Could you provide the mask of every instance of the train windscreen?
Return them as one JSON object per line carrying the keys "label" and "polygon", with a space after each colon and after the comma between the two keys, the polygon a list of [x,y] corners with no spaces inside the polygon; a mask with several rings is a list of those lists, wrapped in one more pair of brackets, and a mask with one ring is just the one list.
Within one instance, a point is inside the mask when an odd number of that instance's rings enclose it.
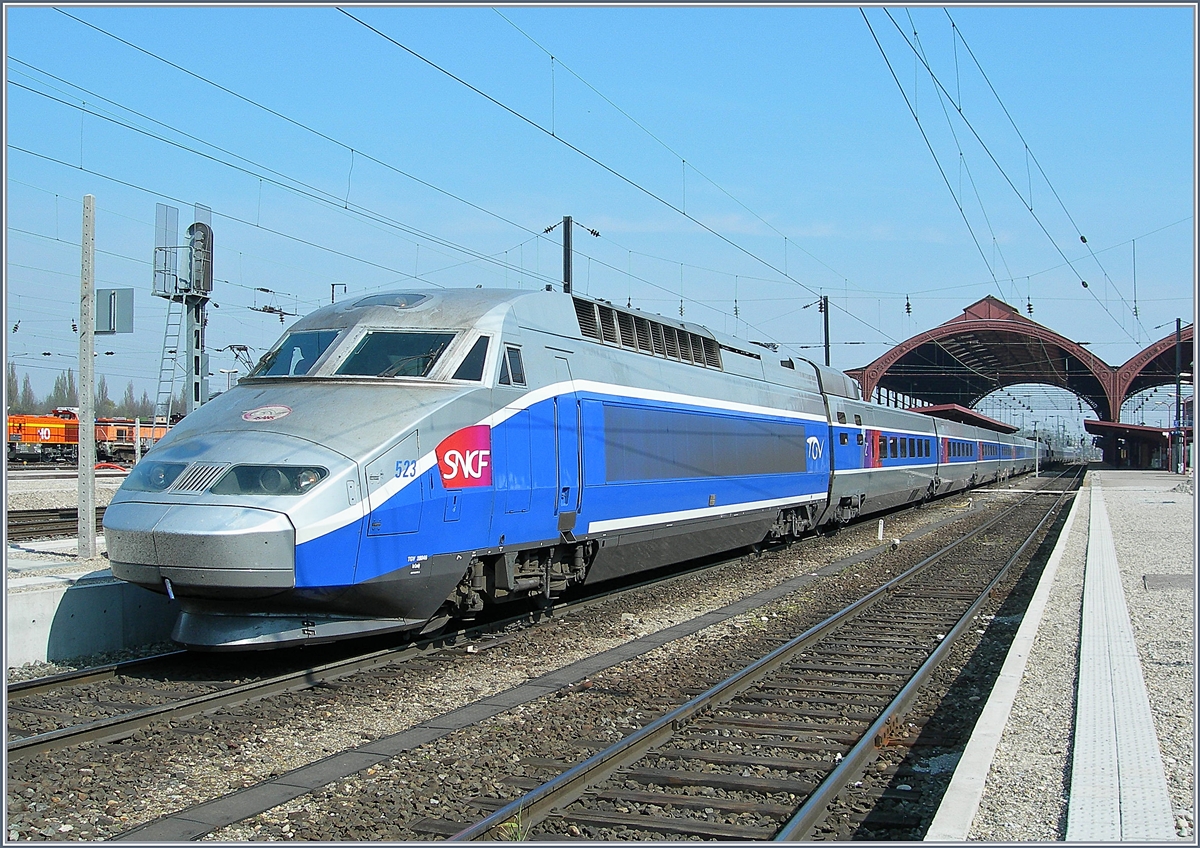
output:
{"label": "train windscreen", "polygon": [[339,330],[317,330],[289,333],[276,348],[264,356],[250,373],[248,377],[291,376],[302,376],[307,374],[318,359],[338,335]]}
{"label": "train windscreen", "polygon": [[425,377],[454,337],[455,333],[374,331],[366,334],[336,372],[340,375],[392,377]]}

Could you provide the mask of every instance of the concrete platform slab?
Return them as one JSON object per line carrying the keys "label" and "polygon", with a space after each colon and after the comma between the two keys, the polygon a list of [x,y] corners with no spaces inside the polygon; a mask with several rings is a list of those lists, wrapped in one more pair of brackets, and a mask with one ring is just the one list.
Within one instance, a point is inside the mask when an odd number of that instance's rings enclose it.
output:
{"label": "concrete platform slab", "polygon": [[168,640],[179,608],[163,596],[115,579],[108,569],[91,569],[74,563],[14,558],[10,556],[6,563],[5,667],[38,662],[63,662],[82,656],[120,650]]}

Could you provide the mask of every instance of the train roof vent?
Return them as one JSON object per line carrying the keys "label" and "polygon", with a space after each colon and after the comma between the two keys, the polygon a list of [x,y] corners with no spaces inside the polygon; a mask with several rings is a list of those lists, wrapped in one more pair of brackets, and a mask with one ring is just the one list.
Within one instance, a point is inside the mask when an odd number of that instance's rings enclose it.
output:
{"label": "train roof vent", "polygon": [[202,492],[207,490],[230,465],[230,463],[215,463],[197,462],[190,465],[180,476],[170,488],[170,492]]}
{"label": "train roof vent", "polygon": [[595,304],[575,298],[574,305],[581,333],[586,337],[601,340],[601,335],[596,316]]}
{"label": "train roof vent", "polygon": [[633,316],[624,312],[617,312],[617,319],[621,337],[620,343],[622,347],[637,349],[633,323]]}
{"label": "train roof vent", "polygon": [[676,329],[668,326],[663,326],[664,334],[666,357],[677,360],[681,358]]}
{"label": "train roof vent", "polygon": [[601,305],[598,305],[600,324],[602,335],[602,339],[605,343],[612,344],[618,344],[614,312],[612,308]]}
{"label": "train roof vent", "polygon": [[667,355],[665,343],[664,329],[661,324],[652,321],[650,324],[653,346],[653,354],[664,357]]}
{"label": "train roof vent", "polygon": [[695,361],[692,354],[690,335],[687,331],[680,330],[677,332],[679,347],[679,356],[682,361],[691,363]]}
{"label": "train roof vent", "polygon": [[650,322],[646,319],[635,315],[633,319],[635,327],[637,346],[640,352],[653,353],[651,338]]}
{"label": "train roof vent", "polygon": [[[649,355],[709,368],[722,369],[721,345],[714,339],[643,316],[614,308],[610,305],[573,297],[573,302],[581,334],[604,344],[632,350]],[[744,355],[761,358],[756,354],[729,348]]]}

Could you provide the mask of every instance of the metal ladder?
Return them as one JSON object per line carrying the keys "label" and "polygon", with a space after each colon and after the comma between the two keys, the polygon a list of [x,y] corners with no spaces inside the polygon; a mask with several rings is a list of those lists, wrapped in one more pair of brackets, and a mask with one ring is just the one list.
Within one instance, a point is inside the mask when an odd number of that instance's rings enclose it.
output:
{"label": "metal ladder", "polygon": [[169,299],[167,313],[154,414],[154,425],[169,426],[173,402],[185,305],[182,300]]}

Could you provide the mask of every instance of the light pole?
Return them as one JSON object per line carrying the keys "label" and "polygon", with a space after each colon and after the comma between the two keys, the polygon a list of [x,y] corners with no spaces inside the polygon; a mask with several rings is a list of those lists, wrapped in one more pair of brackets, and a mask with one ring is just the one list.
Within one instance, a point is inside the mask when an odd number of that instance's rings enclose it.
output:
{"label": "light pole", "polygon": [[1035,420],[1033,425],[1033,429],[1035,446],[1035,478],[1040,477],[1039,466],[1039,455],[1040,453],[1037,438],[1037,421]]}
{"label": "light pole", "polygon": [[1172,470],[1181,474],[1183,470],[1183,461],[1181,414],[1182,410],[1181,399],[1181,319],[1177,318],[1175,333],[1175,404],[1172,430],[1174,445],[1172,452]]}
{"label": "light pole", "polygon": [[220,373],[227,375],[227,391],[231,388],[232,376],[239,373],[239,369],[219,369]]}

